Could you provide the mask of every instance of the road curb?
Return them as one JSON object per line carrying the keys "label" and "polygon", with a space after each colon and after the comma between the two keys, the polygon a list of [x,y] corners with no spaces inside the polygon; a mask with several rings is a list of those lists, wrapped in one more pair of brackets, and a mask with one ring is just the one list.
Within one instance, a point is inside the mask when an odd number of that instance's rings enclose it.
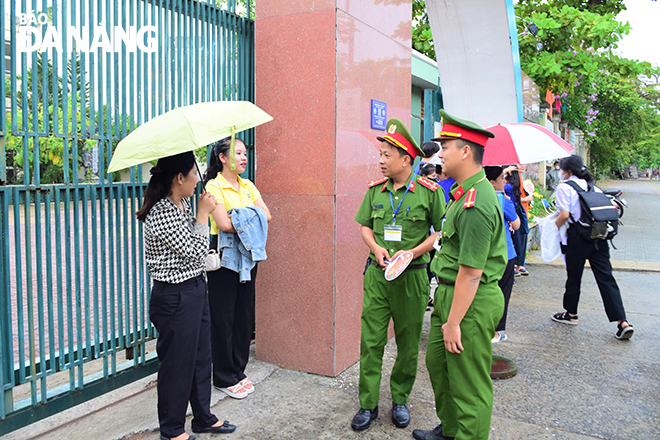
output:
{"label": "road curb", "polygon": [[[619,261],[611,260],[613,270],[618,271],[641,272],[660,272],[660,263],[639,262],[629,261]],[[544,265],[564,267],[564,264],[561,258],[559,258],[551,262],[547,263],[543,261],[539,251],[531,251],[528,255],[526,260],[531,265]],[[590,267],[588,261],[584,267]]]}

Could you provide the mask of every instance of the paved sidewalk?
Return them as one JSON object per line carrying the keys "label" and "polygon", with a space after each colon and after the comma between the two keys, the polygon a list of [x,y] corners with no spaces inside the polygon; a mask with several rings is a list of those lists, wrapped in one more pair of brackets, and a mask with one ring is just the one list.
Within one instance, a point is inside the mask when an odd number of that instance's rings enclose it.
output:
{"label": "paved sidewalk", "polygon": [[[657,440],[660,436],[660,305],[657,297],[660,274],[645,272],[616,272],[630,320],[637,330],[632,341],[618,341],[613,336],[615,325],[607,322],[593,277],[586,271],[578,326],[567,326],[550,320],[551,313],[561,309],[561,295],[565,275],[563,268],[546,265],[530,265],[531,276],[517,278],[510,306],[507,330],[510,340],[494,347],[495,354],[510,358],[518,364],[519,372],[516,377],[494,382],[495,393],[491,440],[531,439],[612,439]],[[220,417],[238,425],[237,433],[219,438],[235,439],[411,439],[412,428],[431,428],[437,423],[432,392],[424,360],[428,334],[427,312],[417,380],[410,402],[413,421],[408,429],[396,429],[390,420],[390,397],[388,381],[396,350],[392,340],[386,348],[381,396],[381,415],[366,433],[354,433],[348,425],[358,407],[357,392],[359,365],[355,364],[335,379],[283,369],[252,359],[248,366],[248,373],[256,383],[256,393],[241,401],[225,398],[214,392],[213,411]],[[155,386],[153,376],[115,393],[122,397],[116,402],[91,402],[70,410],[74,415],[61,414],[8,435],[7,439],[136,439],[158,440]],[[218,438],[210,435],[197,435],[200,440]]]}

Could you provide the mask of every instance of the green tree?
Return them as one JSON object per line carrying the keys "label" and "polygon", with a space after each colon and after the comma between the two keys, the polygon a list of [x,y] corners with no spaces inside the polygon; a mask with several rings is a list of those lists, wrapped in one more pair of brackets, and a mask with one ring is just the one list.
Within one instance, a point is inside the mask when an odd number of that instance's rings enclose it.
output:
{"label": "green tree", "polygon": [[215,5],[220,8],[229,10],[233,7],[237,14],[243,17],[254,19],[255,15],[255,0],[249,0],[249,17],[247,13],[248,7],[248,0],[215,0]]}
{"label": "green tree", "polygon": [[[550,89],[561,101],[561,117],[564,122],[583,131],[590,146],[590,158],[594,167],[602,172],[635,162],[639,144],[658,122],[657,113],[652,110],[658,107],[657,69],[653,69],[650,63],[623,58],[613,53],[620,39],[630,31],[630,24],[617,22],[615,15],[625,8],[622,0],[609,1],[553,0],[520,0],[516,6],[518,25],[522,69],[539,85],[543,92]],[[530,30],[532,23],[539,28],[535,36]],[[543,47],[539,52],[537,42],[543,43]],[[645,83],[641,78],[651,79]]]}
{"label": "green tree", "polygon": [[[69,159],[65,161],[64,156],[65,143],[62,137],[50,135],[37,137],[39,155],[36,163],[39,164],[40,184],[64,183],[64,171],[67,166],[70,182],[74,173],[77,173],[81,163],[83,151],[93,148],[96,144],[95,140],[88,139],[70,140],[66,147],[69,154]],[[9,183],[17,184],[22,183],[26,163],[29,168],[32,177],[35,173],[35,160],[34,153],[36,149],[35,138],[31,137],[27,138],[27,149],[23,144],[23,136],[19,136],[8,132],[5,137],[5,145],[7,152],[7,166],[14,171]],[[38,120],[38,131],[42,133],[45,131],[43,117],[44,113],[39,103],[37,112]],[[7,114],[9,127],[13,115],[16,119],[18,127],[22,127],[24,115],[22,111],[18,110],[16,115]],[[63,111],[58,107],[59,132],[63,133]],[[71,152],[76,148],[78,162],[74,165]],[[77,112],[76,118],[80,130],[80,112]],[[54,115],[52,105],[49,109],[49,115]],[[72,114],[71,103],[68,110]],[[52,126],[52,117],[49,122]],[[28,117],[32,120],[32,116]]]}
{"label": "green tree", "polygon": [[[617,21],[614,16],[623,6],[621,1],[603,3],[595,2],[552,0],[545,2],[534,0],[522,1],[516,5],[516,14],[522,19],[517,21],[522,69],[538,84],[542,91],[551,90],[556,94],[564,93],[573,94],[575,87],[583,83],[592,83],[600,71],[607,71],[628,78],[652,74],[653,70],[650,63],[618,57],[613,51],[622,37],[630,31],[630,26]],[[530,30],[532,23],[539,28],[535,36]],[[538,51],[537,42],[543,43],[543,49]]]}
{"label": "green tree", "polygon": [[[560,99],[562,120],[583,131],[590,146],[592,163],[602,170],[633,162],[641,157],[648,158],[655,157],[651,150],[657,145],[657,138],[650,135],[657,129],[660,106],[660,71],[649,63],[623,58],[614,53],[620,39],[630,31],[630,24],[617,22],[615,16],[625,8],[623,0],[519,0],[516,4],[516,11],[522,69],[540,86],[543,97],[549,89]],[[413,0],[413,48],[435,59],[435,54],[424,0]]]}
{"label": "green tree", "polygon": [[413,15],[412,19],[413,23],[412,34],[412,45],[414,49],[424,54],[435,61],[436,57],[432,34],[430,27],[429,20],[424,0],[413,0]]}
{"label": "green tree", "polygon": [[660,124],[654,126],[651,130],[649,130],[646,137],[636,145],[634,157],[634,162],[641,168],[656,168],[660,167]]}
{"label": "green tree", "polygon": [[[17,100],[19,104],[15,114],[7,113],[7,127],[10,128],[14,118],[19,131],[28,131],[46,134],[37,138],[36,145],[34,137],[28,137],[26,146],[22,137],[12,133],[5,134],[5,141],[8,169],[12,171],[8,183],[19,184],[23,182],[25,167],[29,168],[32,183],[35,175],[35,164],[39,164],[40,184],[63,183],[65,171],[68,165],[69,181],[73,181],[73,177],[83,165],[83,153],[92,150],[98,143],[93,139],[92,122],[96,130],[109,124],[111,127],[134,126],[127,115],[121,114],[114,119],[112,110],[105,104],[92,118],[92,112],[89,107],[91,90],[90,85],[81,74],[81,60],[78,54],[74,61],[67,60],[66,74],[55,75],[50,59],[44,64],[45,56],[38,57],[33,67],[27,71],[23,78],[18,77]],[[5,79],[6,97],[11,98],[10,83]],[[44,72],[47,79],[45,93],[43,87],[43,79]],[[39,154],[35,162],[34,151],[38,144]],[[115,149],[118,141],[112,141],[109,148]],[[64,113],[68,114],[68,124],[64,126]],[[55,100],[52,91],[53,82],[57,91]],[[69,142],[65,145],[63,134],[68,134]],[[85,178],[94,178],[89,169]],[[65,147],[68,153],[68,161],[64,160]],[[64,90],[67,90],[67,102],[64,103]],[[77,163],[73,163],[74,150],[77,157]],[[24,89],[26,105],[22,106]],[[74,99],[76,103],[75,113],[73,105]],[[33,103],[37,105],[33,113]],[[47,114],[47,123],[43,122]],[[120,178],[117,172],[115,180]]]}
{"label": "green tree", "polygon": [[642,96],[644,84],[641,80],[603,72],[597,74],[593,83],[585,83],[575,87],[575,93],[566,97],[562,110],[562,119],[574,121],[573,125],[583,131],[590,146],[591,159],[596,171],[606,172],[609,168],[618,169],[625,165],[636,164],[645,168],[649,164],[638,161],[642,157],[652,158],[657,154],[652,152],[653,143],[646,143],[650,133],[660,125],[660,116],[655,109],[652,102]]}

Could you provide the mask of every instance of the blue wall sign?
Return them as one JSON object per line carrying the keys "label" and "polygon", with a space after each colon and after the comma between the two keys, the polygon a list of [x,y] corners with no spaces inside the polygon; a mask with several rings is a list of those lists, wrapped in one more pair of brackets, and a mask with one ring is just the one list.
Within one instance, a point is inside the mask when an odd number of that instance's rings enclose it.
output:
{"label": "blue wall sign", "polygon": [[387,105],[386,103],[371,99],[371,128],[373,129],[386,130],[387,112]]}

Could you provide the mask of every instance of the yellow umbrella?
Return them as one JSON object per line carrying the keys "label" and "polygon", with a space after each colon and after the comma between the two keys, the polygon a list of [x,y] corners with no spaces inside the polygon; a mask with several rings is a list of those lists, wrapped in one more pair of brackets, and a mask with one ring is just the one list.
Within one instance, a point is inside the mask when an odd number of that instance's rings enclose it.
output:
{"label": "yellow umbrella", "polygon": [[108,173],[176,154],[198,149],[228,136],[232,136],[231,149],[231,169],[235,169],[234,148],[234,138],[237,133],[273,120],[271,116],[249,101],[215,101],[195,104],[174,109],[143,124],[129,134],[118,144],[108,168]]}

